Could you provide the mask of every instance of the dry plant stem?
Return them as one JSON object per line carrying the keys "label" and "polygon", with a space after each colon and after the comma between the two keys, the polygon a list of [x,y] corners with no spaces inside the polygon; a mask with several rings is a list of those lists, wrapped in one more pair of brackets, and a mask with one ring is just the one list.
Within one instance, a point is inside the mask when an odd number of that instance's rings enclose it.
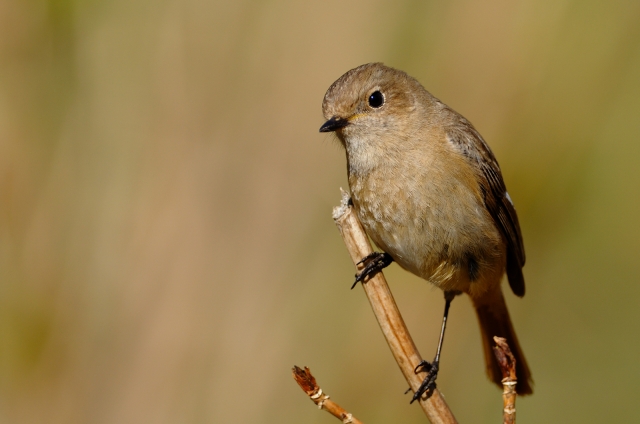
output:
{"label": "dry plant stem", "polygon": [[303,390],[318,407],[325,410],[333,415],[344,423],[362,424],[361,421],[354,417],[343,408],[329,398],[317,384],[315,379],[310,372],[309,368],[305,367],[304,370],[294,365],[293,372],[293,376],[296,381]]}
{"label": "dry plant stem", "polygon": [[494,349],[494,353],[499,363],[503,377],[503,424],[515,424],[516,420],[516,410],[515,406],[516,396],[516,386],[517,382],[516,375],[516,366],[515,359],[505,339],[500,337],[495,336],[493,340],[497,343]]}
{"label": "dry plant stem", "polygon": [[[362,284],[380,326],[394,357],[411,389],[415,392],[425,377],[425,373],[415,374],[414,369],[422,360],[402,318],[382,272],[379,272]],[[352,259],[355,265],[373,251],[368,238],[348,201],[348,195],[343,192],[342,206],[334,208],[333,216]],[[432,424],[443,424],[458,423],[439,391],[436,388],[428,399],[422,398],[418,401]]]}

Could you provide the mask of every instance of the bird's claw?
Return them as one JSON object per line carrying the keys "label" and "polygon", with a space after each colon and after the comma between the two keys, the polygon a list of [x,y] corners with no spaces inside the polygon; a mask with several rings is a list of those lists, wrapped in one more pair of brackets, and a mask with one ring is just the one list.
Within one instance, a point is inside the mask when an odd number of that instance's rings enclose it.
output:
{"label": "bird's claw", "polygon": [[428,393],[428,397],[436,388],[436,380],[439,368],[439,364],[435,361],[433,362],[423,361],[413,370],[416,374],[420,372],[427,372],[427,375],[418,388],[415,392],[410,403],[412,403],[417,400],[421,398],[423,394]]}
{"label": "bird's claw", "polygon": [[365,277],[370,277],[386,267],[393,262],[393,258],[388,254],[384,252],[373,252],[365,257],[356,264],[358,265],[363,264],[365,265],[362,271],[355,276],[355,280],[351,288],[352,289],[360,282],[364,281]]}

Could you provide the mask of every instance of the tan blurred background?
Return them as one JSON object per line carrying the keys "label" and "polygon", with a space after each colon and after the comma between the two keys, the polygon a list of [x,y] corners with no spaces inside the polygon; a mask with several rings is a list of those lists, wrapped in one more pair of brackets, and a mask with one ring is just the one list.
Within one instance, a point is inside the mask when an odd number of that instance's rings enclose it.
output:
{"label": "tan blurred background", "polygon": [[[636,399],[640,386],[640,3],[580,1],[327,1],[250,1],[0,0],[0,423],[337,423],[316,409],[290,378],[292,365],[310,366],[326,391],[366,423],[426,422],[419,408],[403,392],[406,387],[374,321],[361,289],[349,290],[354,271],[330,215],[347,180],[344,153],[331,135],[319,134],[323,93],[345,70],[375,60],[406,70],[437,96],[470,119],[492,145],[521,218],[527,252],[527,294],[523,300],[507,295],[513,317],[534,374],[536,395],[518,400],[518,416],[524,422],[629,422],[637,418]],[[455,301],[438,384],[461,423],[499,423],[501,414],[500,392],[484,377],[478,328],[467,298]],[[393,265],[386,273],[423,356],[434,354],[443,303],[442,293]]]}

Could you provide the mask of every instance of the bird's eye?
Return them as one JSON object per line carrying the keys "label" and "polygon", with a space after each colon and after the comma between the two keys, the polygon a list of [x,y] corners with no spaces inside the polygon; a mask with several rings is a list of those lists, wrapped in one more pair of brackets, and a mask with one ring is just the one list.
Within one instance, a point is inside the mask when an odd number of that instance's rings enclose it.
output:
{"label": "bird's eye", "polygon": [[369,96],[368,101],[369,106],[373,108],[377,108],[381,107],[384,103],[385,99],[383,94],[379,91],[375,91]]}

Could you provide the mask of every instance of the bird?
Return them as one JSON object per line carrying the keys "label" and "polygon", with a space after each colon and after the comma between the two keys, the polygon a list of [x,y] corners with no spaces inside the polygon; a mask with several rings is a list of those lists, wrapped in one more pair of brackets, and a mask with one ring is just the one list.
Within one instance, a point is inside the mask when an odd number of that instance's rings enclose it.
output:
{"label": "bird", "polygon": [[486,371],[490,380],[502,387],[502,372],[492,350],[493,336],[505,337],[516,360],[517,394],[532,394],[532,377],[511,321],[501,287],[502,276],[506,273],[511,291],[520,298],[526,293],[522,268],[526,261],[521,229],[513,202],[507,191],[499,165],[488,144],[468,120],[428,92],[417,80],[403,71],[377,63],[368,63],[350,70],[335,81],[326,92],[321,106],[325,120],[319,132],[334,133],[346,152],[348,180],[352,206],[366,233],[381,250],[361,259],[364,267],[354,283],[362,282],[393,262],[444,291],[445,308],[437,351],[433,361],[422,361],[415,369],[416,373],[424,371],[428,374],[413,396],[411,403],[435,389],[444,335],[451,301],[463,292],[471,298],[480,326]]}

